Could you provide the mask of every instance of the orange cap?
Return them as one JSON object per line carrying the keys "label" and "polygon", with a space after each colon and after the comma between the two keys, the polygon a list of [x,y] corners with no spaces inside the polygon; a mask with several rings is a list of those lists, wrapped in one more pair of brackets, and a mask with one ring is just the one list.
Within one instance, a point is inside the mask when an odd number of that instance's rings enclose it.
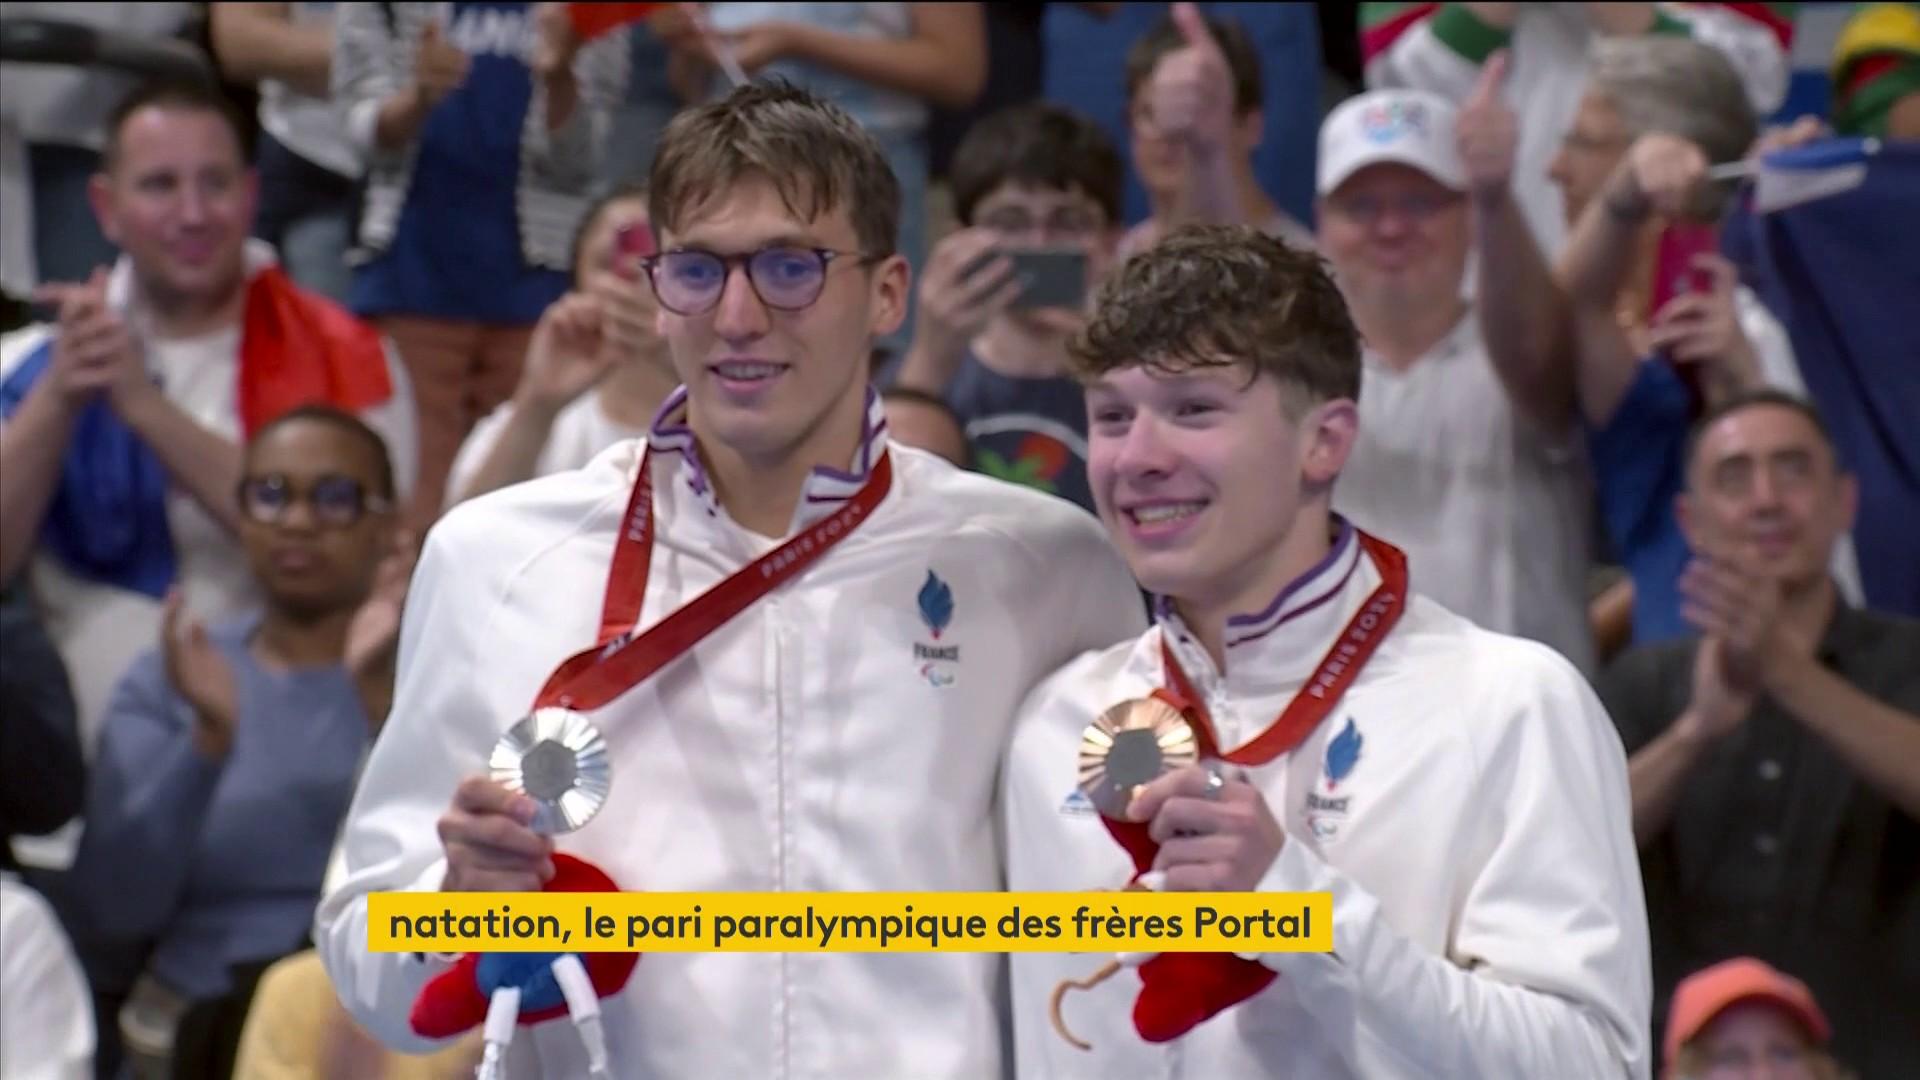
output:
{"label": "orange cap", "polygon": [[1663,1047],[1666,1066],[1671,1068],[1681,1046],[1698,1036],[1722,1011],[1739,1001],[1764,1000],[1783,1009],[1806,1030],[1814,1043],[1824,1045],[1832,1035],[1830,1025],[1806,985],[1755,958],[1743,957],[1722,962],[1692,974],[1678,985],[1672,999]]}

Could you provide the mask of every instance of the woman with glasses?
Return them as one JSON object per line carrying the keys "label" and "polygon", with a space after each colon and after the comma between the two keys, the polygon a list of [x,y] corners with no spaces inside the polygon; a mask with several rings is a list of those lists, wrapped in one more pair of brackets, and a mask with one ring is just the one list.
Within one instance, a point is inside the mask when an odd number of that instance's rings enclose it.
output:
{"label": "woman with glasses", "polygon": [[381,437],[349,414],[318,406],[298,409],[265,426],[247,448],[236,496],[243,548],[266,601],[259,615],[206,627],[184,615],[178,596],[169,598],[162,640],[123,676],[112,697],[88,785],[84,838],[65,891],[68,920],[97,992],[116,998],[128,973],[138,972],[124,1003],[104,1013],[103,1044],[123,1043],[129,1075],[149,1076],[169,1061],[176,1025],[188,1007],[227,994],[231,967],[273,959],[298,948],[305,938],[332,845],[363,756],[386,709],[399,604],[406,586],[411,546],[396,534],[392,469]]}

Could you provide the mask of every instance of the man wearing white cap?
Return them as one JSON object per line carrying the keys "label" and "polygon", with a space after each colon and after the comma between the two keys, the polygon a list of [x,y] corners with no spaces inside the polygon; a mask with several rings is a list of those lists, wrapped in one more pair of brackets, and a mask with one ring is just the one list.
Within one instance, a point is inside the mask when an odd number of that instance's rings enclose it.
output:
{"label": "man wearing white cap", "polygon": [[[1494,357],[1483,342],[1467,270],[1475,228],[1525,228],[1521,221],[1475,221],[1468,167],[1458,144],[1461,111],[1434,94],[1393,89],[1366,93],[1341,104],[1321,127],[1318,176],[1320,243],[1365,344],[1358,438],[1335,493],[1335,507],[1359,525],[1409,552],[1415,589],[1488,629],[1541,641],[1592,675],[1596,653],[1586,615],[1587,474],[1572,420],[1571,368],[1546,349]],[[1484,265],[1479,275],[1489,288],[1519,287],[1513,267]],[[1490,65],[1489,88],[1500,73]]]}

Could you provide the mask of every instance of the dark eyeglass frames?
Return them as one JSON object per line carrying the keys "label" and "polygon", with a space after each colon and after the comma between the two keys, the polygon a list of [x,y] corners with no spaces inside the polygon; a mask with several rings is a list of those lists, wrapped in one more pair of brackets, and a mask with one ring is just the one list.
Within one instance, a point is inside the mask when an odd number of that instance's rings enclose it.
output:
{"label": "dark eyeglass frames", "polygon": [[681,316],[703,315],[718,304],[734,267],[744,265],[752,288],[765,307],[785,312],[801,311],[816,302],[822,293],[831,264],[837,259],[848,258],[864,264],[876,261],[875,257],[823,248],[773,247],[728,256],[701,250],[676,250],[649,257],[642,261],[661,307]]}
{"label": "dark eyeglass frames", "polygon": [[243,514],[252,521],[263,524],[279,524],[296,502],[307,501],[315,522],[324,527],[343,528],[356,524],[368,513],[386,513],[393,508],[392,500],[382,495],[370,493],[358,479],[338,474],[324,474],[314,480],[303,493],[298,491],[291,479],[284,474],[274,473],[243,478],[238,487],[238,501]]}

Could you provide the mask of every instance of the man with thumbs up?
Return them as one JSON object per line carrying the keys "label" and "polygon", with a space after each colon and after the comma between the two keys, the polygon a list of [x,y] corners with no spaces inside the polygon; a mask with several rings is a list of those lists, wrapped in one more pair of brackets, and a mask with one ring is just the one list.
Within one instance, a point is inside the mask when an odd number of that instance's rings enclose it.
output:
{"label": "man with thumbs up", "polygon": [[1134,45],[1127,58],[1127,94],[1134,165],[1149,195],[1152,215],[1123,236],[1119,251],[1123,258],[1153,245],[1176,226],[1189,223],[1248,224],[1297,246],[1312,247],[1312,233],[1278,207],[1255,177],[1252,155],[1260,142],[1264,124],[1261,62],[1240,24],[1206,17],[1191,3],[1173,3],[1165,21]]}

